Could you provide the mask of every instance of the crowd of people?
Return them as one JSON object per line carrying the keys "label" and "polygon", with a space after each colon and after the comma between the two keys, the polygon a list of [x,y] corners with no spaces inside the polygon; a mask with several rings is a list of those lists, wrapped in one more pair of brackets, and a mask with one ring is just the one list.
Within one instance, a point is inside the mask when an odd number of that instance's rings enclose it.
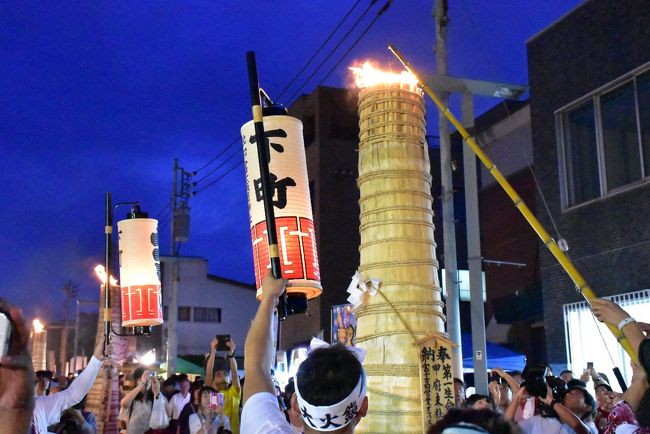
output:
{"label": "crowd of people", "polygon": [[[120,421],[123,434],[215,434],[314,433],[319,432],[352,433],[361,420],[368,415],[367,383],[362,363],[365,355],[363,350],[338,344],[314,343],[308,356],[283,391],[273,379],[275,310],[285,282],[267,273],[263,281],[264,293],[245,342],[245,381],[239,379],[234,340],[227,342],[227,351],[219,355],[217,338],[212,340],[206,366],[206,377],[190,380],[187,375],[174,375],[164,380],[155,371],[142,367],[135,369],[130,377],[131,388],[120,396]],[[618,327],[638,355],[638,361],[632,364],[633,380],[625,392],[617,392],[607,377],[590,364],[578,376],[567,369],[555,376],[547,365],[528,365],[520,371],[509,372],[496,368],[491,371],[487,395],[467,394],[463,379],[454,379],[455,406],[427,430],[429,434],[513,433],[650,434],[650,396],[647,375],[650,365],[649,325],[635,321],[620,307],[611,301],[596,299],[590,302],[595,318]],[[29,334],[20,310],[0,299],[0,309],[9,315],[14,326],[8,353],[0,361],[0,434],[97,433],[96,417],[85,409],[85,399],[102,365],[110,361],[111,347],[99,342],[85,369],[77,376],[53,378],[46,372],[33,372],[28,348]]]}

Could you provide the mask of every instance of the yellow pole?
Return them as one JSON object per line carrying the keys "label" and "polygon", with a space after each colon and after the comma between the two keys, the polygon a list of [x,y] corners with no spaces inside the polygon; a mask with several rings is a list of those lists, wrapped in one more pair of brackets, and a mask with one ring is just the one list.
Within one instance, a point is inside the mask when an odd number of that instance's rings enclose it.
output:
{"label": "yellow pole", "polygon": [[[512,200],[517,208],[573,281],[577,288],[588,301],[597,297],[567,256],[559,247],[556,241],[550,236],[511,185],[504,177],[495,165],[477,144],[468,132],[427,84],[423,81],[415,70],[411,67],[409,63],[393,45],[389,45],[388,49],[402,63],[406,70],[413,74],[421,85],[423,89],[439,109],[461,134],[465,141]],[[609,329],[633,361],[637,364],[637,354],[620,330],[614,325],[606,323]]]}

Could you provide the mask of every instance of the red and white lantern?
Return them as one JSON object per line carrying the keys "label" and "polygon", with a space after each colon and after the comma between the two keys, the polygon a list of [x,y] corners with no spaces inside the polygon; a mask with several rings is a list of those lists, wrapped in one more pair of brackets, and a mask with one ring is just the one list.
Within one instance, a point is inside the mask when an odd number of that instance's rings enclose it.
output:
{"label": "red and white lantern", "polygon": [[122,322],[122,327],[148,327],[162,324],[161,291],[159,250],[157,229],[158,221],[150,218],[130,218],[118,222],[121,294]]}
{"label": "red and white lantern", "polygon": [[[272,188],[277,237],[282,275],[283,279],[288,279],[287,291],[289,295],[301,293],[309,299],[319,296],[322,292],[306,165],[302,122],[296,118],[284,115],[271,115],[263,118],[267,149],[269,153],[269,171]],[[241,130],[246,170],[246,176],[257,293],[259,300],[262,293],[261,281],[266,269],[270,268],[265,216],[254,123],[250,121],[242,126]]]}

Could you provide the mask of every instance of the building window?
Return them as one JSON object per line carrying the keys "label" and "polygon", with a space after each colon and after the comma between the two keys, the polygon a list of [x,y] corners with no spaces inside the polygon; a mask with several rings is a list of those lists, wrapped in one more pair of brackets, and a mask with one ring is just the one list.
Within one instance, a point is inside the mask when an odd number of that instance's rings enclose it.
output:
{"label": "building window", "polygon": [[178,321],[190,321],[192,320],[191,315],[191,307],[185,306],[179,306],[178,309]]}
{"label": "building window", "polygon": [[561,150],[563,169],[561,173],[563,187],[563,203],[565,208],[580,204],[604,196],[647,178],[650,174],[650,71],[641,73],[631,74],[623,82],[619,81],[558,112],[561,129]]}
{"label": "building window", "polygon": [[198,307],[194,307],[194,322],[206,322],[221,323],[221,309],[219,308]]}

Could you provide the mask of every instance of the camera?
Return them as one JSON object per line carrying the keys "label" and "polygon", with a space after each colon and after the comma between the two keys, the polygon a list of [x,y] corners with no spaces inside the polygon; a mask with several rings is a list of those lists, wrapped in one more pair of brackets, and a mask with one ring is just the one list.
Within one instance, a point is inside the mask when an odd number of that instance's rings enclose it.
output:
{"label": "camera", "polygon": [[217,351],[228,351],[229,349],[226,343],[231,340],[230,339],[230,335],[215,335],[216,339],[218,340]]}
{"label": "camera", "polygon": [[525,387],[529,395],[535,397],[546,398],[548,392],[547,385],[551,388],[554,400],[562,400],[567,390],[566,385],[562,379],[549,374],[547,366],[543,364],[538,364],[534,365],[526,365],[522,374],[523,380],[522,387]]}
{"label": "camera", "polygon": [[7,314],[1,311],[0,312],[0,358],[4,357],[8,353],[11,336],[12,326],[11,320]]}
{"label": "camera", "polygon": [[489,376],[489,380],[490,382],[493,381],[497,382],[499,384],[503,384],[504,380],[503,379],[497,372],[493,371],[492,371]]}

